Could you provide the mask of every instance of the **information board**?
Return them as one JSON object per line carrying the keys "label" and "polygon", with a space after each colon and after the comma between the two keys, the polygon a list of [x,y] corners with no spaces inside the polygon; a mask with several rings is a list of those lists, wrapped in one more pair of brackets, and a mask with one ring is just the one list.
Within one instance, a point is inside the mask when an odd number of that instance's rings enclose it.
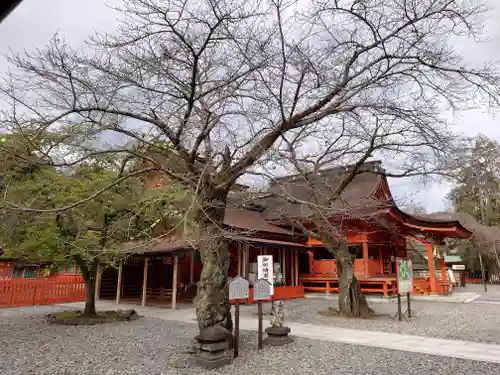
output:
{"label": "information board", "polygon": [[397,258],[396,260],[398,292],[400,294],[405,294],[411,292],[413,289],[413,272],[412,263],[410,259]]}
{"label": "information board", "polygon": [[229,284],[229,299],[232,300],[243,299],[247,299],[249,295],[249,281],[239,276],[230,281]]}
{"label": "information board", "polygon": [[266,300],[270,298],[271,296],[270,289],[271,291],[271,284],[265,279],[260,278],[254,285],[253,290],[253,298],[256,300]]}

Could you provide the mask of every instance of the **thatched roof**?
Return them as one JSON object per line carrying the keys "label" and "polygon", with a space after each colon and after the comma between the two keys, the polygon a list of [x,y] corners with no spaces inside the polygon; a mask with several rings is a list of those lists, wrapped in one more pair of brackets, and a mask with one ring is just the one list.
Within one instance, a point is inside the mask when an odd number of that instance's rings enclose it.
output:
{"label": "thatched roof", "polygon": [[[388,206],[388,202],[373,196],[383,181],[383,176],[377,173],[365,172],[356,175],[350,184],[343,190],[339,199],[331,201],[332,196],[347,174],[347,169],[338,167],[323,171],[305,181],[301,177],[282,179],[270,187],[269,192],[274,194],[260,201],[266,206],[263,216],[268,220],[280,220],[284,215],[289,218],[302,219],[312,216],[314,211],[310,203],[328,207],[328,215],[369,216]],[[285,199],[281,196],[289,197],[290,200]]]}

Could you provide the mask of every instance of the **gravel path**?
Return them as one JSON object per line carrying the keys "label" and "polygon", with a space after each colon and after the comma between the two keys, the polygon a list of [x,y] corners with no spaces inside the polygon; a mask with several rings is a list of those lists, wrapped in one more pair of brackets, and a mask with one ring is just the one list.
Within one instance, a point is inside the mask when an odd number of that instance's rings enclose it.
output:
{"label": "gravel path", "polygon": [[256,350],[256,333],[242,332],[241,354],[234,364],[220,370],[208,372],[198,368],[188,367],[186,351],[196,331],[195,325],[174,323],[161,320],[142,318],[134,322],[82,327],[48,326],[42,317],[48,308],[2,311],[0,319],[0,374],[5,375],[74,375],[128,374],[139,375],[185,375],[219,374],[224,375],[324,375],[350,375],[369,374],[373,375],[420,374],[468,374],[496,375],[500,373],[500,365],[359,346],[355,346],[297,338],[295,343],[283,348],[269,348],[259,354]]}
{"label": "gravel path", "polygon": [[[409,322],[393,320],[389,315],[397,312],[397,305],[387,303],[371,304],[375,312],[388,315],[369,320],[346,319],[321,315],[317,312],[324,311],[329,307],[337,307],[337,300],[312,299],[285,301],[287,319],[294,322],[333,325],[338,327],[407,334],[450,339],[480,342],[495,344],[500,344],[500,305],[490,305],[455,303],[412,302],[412,309],[416,314],[416,318],[412,318]],[[256,305],[242,307],[242,314],[248,316],[256,316],[257,312]],[[270,310],[270,304],[265,304],[264,313]]]}

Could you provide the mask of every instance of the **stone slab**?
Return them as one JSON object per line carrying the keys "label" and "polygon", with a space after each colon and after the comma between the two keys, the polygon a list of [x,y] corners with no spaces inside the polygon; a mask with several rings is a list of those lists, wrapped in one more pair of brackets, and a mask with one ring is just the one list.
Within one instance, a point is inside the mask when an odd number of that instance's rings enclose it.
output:
{"label": "stone slab", "polygon": [[293,340],[290,336],[286,335],[288,336],[270,336],[266,337],[263,341],[264,346],[281,346],[289,344],[293,342]]}

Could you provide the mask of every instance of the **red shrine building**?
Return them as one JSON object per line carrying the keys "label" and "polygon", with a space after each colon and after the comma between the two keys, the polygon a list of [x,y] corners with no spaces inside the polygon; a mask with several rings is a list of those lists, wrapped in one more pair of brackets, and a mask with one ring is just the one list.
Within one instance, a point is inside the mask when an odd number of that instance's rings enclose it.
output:
{"label": "red shrine building", "polygon": [[[323,171],[314,177],[313,187],[297,176],[287,176],[271,185],[268,193],[256,194],[246,193],[241,184],[230,196],[224,222],[227,232],[231,260],[229,277],[242,276],[248,279],[251,285],[256,281],[257,255],[273,255],[275,273],[274,299],[302,298],[308,292],[334,293],[338,291],[338,279],[335,256],[323,247],[322,243],[302,234],[304,229],[311,225],[311,203],[314,194],[332,192],[345,177],[350,167],[339,167]],[[395,260],[408,257],[407,243],[411,240],[426,243],[429,272],[428,278],[414,281],[414,293],[431,294],[445,294],[449,292],[451,284],[447,277],[444,261],[439,261],[440,269],[436,270],[434,259],[435,247],[443,243],[446,238],[469,238],[473,234],[457,221],[430,220],[410,215],[397,208],[379,162],[369,162],[362,167],[367,172],[359,173],[327,211],[328,220],[338,233],[347,239],[350,250],[355,258],[355,274],[364,293],[378,293],[388,296],[397,293]],[[117,269],[105,269],[100,273],[97,284],[99,299],[140,300],[142,305],[171,304],[174,309],[179,303],[191,303],[196,293],[196,286],[202,267],[198,251],[182,240],[169,238],[145,247],[136,247],[135,254],[126,258]],[[278,194],[269,194],[278,191],[293,199],[280,199]],[[254,302],[251,289],[248,302]]]}

